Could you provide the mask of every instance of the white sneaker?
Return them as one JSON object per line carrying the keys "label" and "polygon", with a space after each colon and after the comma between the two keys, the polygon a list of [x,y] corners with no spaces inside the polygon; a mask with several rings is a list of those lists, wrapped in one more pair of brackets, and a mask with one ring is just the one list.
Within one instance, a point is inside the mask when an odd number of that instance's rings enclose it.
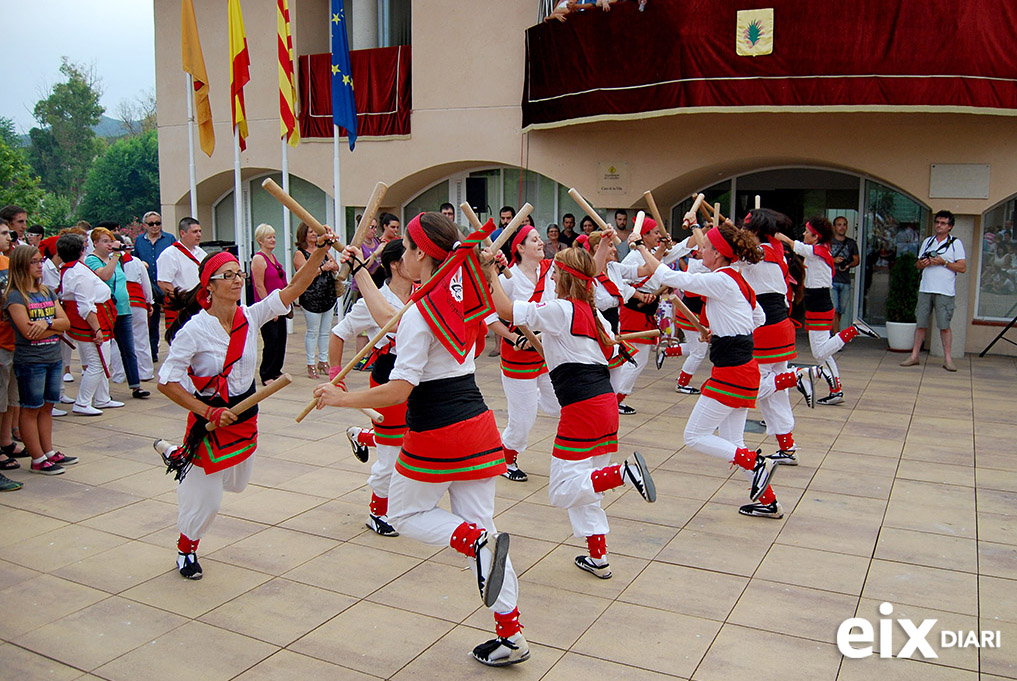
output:
{"label": "white sneaker", "polygon": [[60,399],[60,403],[65,404],[75,404],[75,399],[70,397],[65,394],[61,394]]}
{"label": "white sneaker", "polygon": [[769,504],[764,504],[756,502],[744,505],[739,508],[739,513],[745,515],[756,517],[762,517],[774,519],[779,519],[783,517],[783,510],[779,502],[775,501]]}
{"label": "white sneaker", "polygon": [[880,338],[879,334],[868,325],[860,319],[856,319],[853,323],[853,325],[861,335],[876,339]]}
{"label": "white sneaker", "polygon": [[74,377],[69,371],[64,374],[63,379],[64,382],[69,383],[74,382]]}
{"label": "white sneaker", "polygon": [[609,563],[605,562],[601,565],[589,556],[585,555],[580,555],[575,557],[575,563],[577,567],[596,576],[601,579],[608,579],[612,577],[612,573],[609,567]]}
{"label": "white sneaker", "polygon": [[83,406],[75,404],[71,411],[75,414],[87,416],[97,416],[103,413],[101,410],[89,405]]}
{"label": "white sneaker", "polygon": [[510,542],[510,536],[506,533],[502,532],[489,535],[485,532],[475,543],[474,549],[477,571],[478,585],[485,607],[491,607],[497,601],[503,585]]}
{"label": "white sneaker", "polygon": [[60,409],[54,407],[51,411],[51,415],[53,418],[66,416],[68,412],[66,410]]}
{"label": "white sneaker", "polygon": [[502,666],[522,662],[528,659],[530,654],[527,641],[520,632],[510,637],[506,638],[497,637],[475,647],[472,652],[473,657],[483,664],[490,666]]}
{"label": "white sneaker", "polygon": [[125,403],[110,399],[108,401],[101,403],[96,403],[95,407],[102,409],[103,408],[119,408],[125,406]]}
{"label": "white sneaker", "polygon": [[639,452],[634,452],[632,460],[626,459],[622,464],[621,470],[623,482],[632,486],[648,502],[654,502],[656,498],[655,485],[645,460]]}

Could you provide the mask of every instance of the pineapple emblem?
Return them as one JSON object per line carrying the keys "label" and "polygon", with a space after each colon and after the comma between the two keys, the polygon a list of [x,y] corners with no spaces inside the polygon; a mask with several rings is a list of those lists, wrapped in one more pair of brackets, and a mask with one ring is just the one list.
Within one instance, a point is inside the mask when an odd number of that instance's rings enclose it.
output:
{"label": "pineapple emblem", "polygon": [[754,48],[759,41],[763,36],[763,31],[762,22],[758,19],[751,22],[744,30],[744,38],[749,48]]}

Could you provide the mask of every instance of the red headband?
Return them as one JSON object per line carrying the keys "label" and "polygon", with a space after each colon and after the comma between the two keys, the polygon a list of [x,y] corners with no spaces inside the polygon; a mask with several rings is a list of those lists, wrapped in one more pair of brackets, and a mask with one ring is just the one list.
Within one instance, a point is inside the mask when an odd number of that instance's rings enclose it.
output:
{"label": "red headband", "polygon": [[576,237],[574,244],[580,246],[586,250],[591,252],[591,248],[588,235],[582,234]]}
{"label": "red headband", "polygon": [[407,226],[407,230],[412,240],[418,247],[418,248],[437,261],[442,262],[448,257],[449,253],[435,244],[427,235],[420,222],[420,218],[424,213],[420,213],[411,220]]}
{"label": "red headband", "polygon": [[732,262],[737,260],[732,246],[723,236],[716,226],[707,231],[707,237],[717,252]]}
{"label": "red headband", "polygon": [[518,231],[513,238],[511,244],[511,249],[512,257],[511,262],[514,263],[520,259],[517,250],[518,246],[522,244],[529,232],[536,229],[530,225],[523,225]]}
{"label": "red headband", "polygon": [[554,262],[555,267],[581,280],[586,282],[586,287],[588,291],[592,284],[593,278],[578,271],[572,268],[557,259]]}
{"label": "red headband", "polygon": [[810,222],[806,222],[805,226],[807,230],[817,237],[820,237],[820,233],[812,226]]}
{"label": "red headband", "polygon": [[655,220],[649,217],[645,217],[641,227],[640,234],[641,236],[646,234],[656,228],[657,224]]}
{"label": "red headband", "polygon": [[211,304],[210,294],[208,289],[211,277],[218,268],[231,262],[239,264],[237,258],[227,251],[222,251],[212,256],[206,260],[200,274],[200,279],[201,289],[198,295],[198,300],[199,304],[202,308],[207,310]]}

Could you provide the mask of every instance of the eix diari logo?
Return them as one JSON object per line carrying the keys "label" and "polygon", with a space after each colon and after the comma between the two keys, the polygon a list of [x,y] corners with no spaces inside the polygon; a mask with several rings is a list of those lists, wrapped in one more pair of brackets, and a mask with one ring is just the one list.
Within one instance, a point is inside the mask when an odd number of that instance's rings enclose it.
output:
{"label": "eix diari logo", "polygon": [[[916,626],[912,620],[904,618],[888,619],[893,612],[893,604],[884,601],[879,607],[879,613],[885,617],[878,620],[879,648],[879,657],[886,658],[910,659],[916,652],[926,659],[939,657],[929,641],[929,637],[937,623],[938,619],[926,619]],[[876,633],[871,622],[865,618],[855,617],[843,621],[838,628],[836,638],[837,647],[846,658],[859,659],[872,656]],[[941,629],[939,633],[939,648],[999,648],[1001,643],[1000,631],[973,631]],[[906,642],[895,655],[893,648],[894,623],[908,637]]]}

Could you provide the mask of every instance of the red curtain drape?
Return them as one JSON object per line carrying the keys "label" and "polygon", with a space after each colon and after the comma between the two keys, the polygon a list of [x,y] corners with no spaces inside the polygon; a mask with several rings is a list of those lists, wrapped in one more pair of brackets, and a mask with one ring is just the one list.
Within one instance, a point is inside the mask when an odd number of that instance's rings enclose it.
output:
{"label": "red curtain drape", "polygon": [[[635,2],[616,3],[610,13],[592,10],[571,15],[565,23],[551,22],[529,28],[526,37],[526,66],[522,108],[524,126],[545,125],[594,117],[632,117],[652,111],[728,107],[834,107],[838,109],[916,106],[961,110],[972,108],[1017,109],[1017,51],[1013,47],[1013,29],[1017,24],[1017,3],[1007,0],[949,3],[944,0],[843,0],[835,3],[810,0],[747,0],[741,3],[700,0],[651,1],[638,13]],[[735,41],[737,9],[774,8],[773,54],[755,57],[737,56]]]}
{"label": "red curtain drape", "polygon": [[[410,135],[410,115],[412,107],[411,88],[411,48],[407,45],[394,47],[351,51],[350,56],[354,82],[354,93],[357,111],[358,137]],[[299,56],[300,80],[300,128],[302,137],[332,137],[333,131],[331,93],[331,53]],[[345,130],[341,129],[339,134],[346,135]]]}

